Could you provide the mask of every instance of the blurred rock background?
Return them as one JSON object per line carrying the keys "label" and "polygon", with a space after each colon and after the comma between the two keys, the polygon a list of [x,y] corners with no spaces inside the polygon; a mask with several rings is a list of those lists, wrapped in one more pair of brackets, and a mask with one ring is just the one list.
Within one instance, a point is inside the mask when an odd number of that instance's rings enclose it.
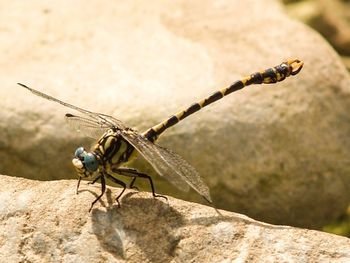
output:
{"label": "blurred rock background", "polygon": [[[283,0],[288,14],[292,17],[299,20],[308,25],[320,33],[338,53],[341,57],[349,72],[350,72],[350,0]],[[350,237],[350,204],[348,209],[336,220],[328,225],[324,226],[323,230],[329,232]]]}
{"label": "blurred rock background", "polygon": [[342,58],[344,63],[350,71],[350,0],[283,0],[289,15],[294,18],[298,19],[319,32],[334,48]]}

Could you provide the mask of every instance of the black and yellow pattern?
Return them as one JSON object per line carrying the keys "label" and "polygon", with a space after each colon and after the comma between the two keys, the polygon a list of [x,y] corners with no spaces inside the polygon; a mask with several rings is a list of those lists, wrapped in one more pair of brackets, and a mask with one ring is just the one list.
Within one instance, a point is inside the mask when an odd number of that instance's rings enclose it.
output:
{"label": "black and yellow pattern", "polygon": [[98,141],[92,149],[96,154],[96,155],[101,157],[106,169],[111,170],[119,167],[122,163],[126,163],[130,161],[135,157],[136,157],[136,153],[134,148],[128,141],[123,138],[118,130],[108,129]]}
{"label": "black and yellow pattern", "polygon": [[51,96],[21,84],[20,85],[38,96],[57,103],[79,112],[84,116],[78,116],[68,113],[65,116],[68,123],[77,130],[81,131],[87,136],[98,139],[96,143],[89,153],[83,147],[79,147],[75,152],[75,156],[72,161],[77,171],[79,178],[77,189],[78,190],[81,179],[86,177],[93,178],[92,184],[100,179],[102,192],[91,205],[90,211],[94,205],[103,195],[106,189],[106,179],[120,185],[123,189],[115,200],[119,203],[119,199],[126,189],[127,185],[116,176],[125,176],[133,178],[128,187],[132,188],[135,182],[136,178],[142,178],[148,180],[154,197],[167,197],[156,194],[153,183],[152,178],[148,175],[131,168],[122,167],[139,153],[149,162],[158,173],[166,178],[181,190],[186,191],[191,187],[195,190],[206,200],[211,203],[211,198],[209,188],[201,178],[198,172],[188,163],[178,155],[172,151],[153,143],[164,131],[192,114],[233,92],[253,84],[267,84],[279,82],[291,75],[295,75],[301,70],[303,63],[299,60],[293,59],[282,63],[275,67],[249,75],[241,80],[235,82],[230,86],[215,92],[208,97],[198,102],[193,104],[185,110],[179,112],[157,125],[151,128],[144,133],[140,134],[117,119],[111,116],[86,110],[57,99]]}
{"label": "black and yellow pattern", "polygon": [[193,104],[185,110],[179,112],[153,127],[148,130],[144,133],[144,136],[151,141],[155,141],[165,130],[206,106],[211,104],[216,101],[233,92],[241,89],[247,86],[254,84],[269,84],[279,82],[292,75],[296,75],[301,69],[304,63],[297,59],[291,59],[275,67],[267,69],[263,71],[254,73],[242,79],[235,82],[230,86],[217,91],[208,97],[198,102]]}

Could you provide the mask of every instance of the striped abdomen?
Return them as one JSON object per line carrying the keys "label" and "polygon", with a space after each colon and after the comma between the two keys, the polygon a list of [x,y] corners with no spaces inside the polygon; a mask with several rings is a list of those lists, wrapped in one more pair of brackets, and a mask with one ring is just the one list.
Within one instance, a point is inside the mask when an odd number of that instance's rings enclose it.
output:
{"label": "striped abdomen", "polygon": [[283,80],[287,77],[291,75],[296,75],[301,69],[304,63],[299,60],[293,59],[282,63],[276,67],[270,68],[260,72],[257,72],[246,77],[241,80],[235,82],[230,86],[217,91],[208,97],[198,102],[193,104],[185,110],[179,112],[160,123],[147,130],[143,135],[151,141],[155,141],[159,136],[162,133],[167,129],[192,114],[198,111],[202,108],[216,101],[233,92],[241,89],[247,86],[254,84],[266,84],[275,83]]}

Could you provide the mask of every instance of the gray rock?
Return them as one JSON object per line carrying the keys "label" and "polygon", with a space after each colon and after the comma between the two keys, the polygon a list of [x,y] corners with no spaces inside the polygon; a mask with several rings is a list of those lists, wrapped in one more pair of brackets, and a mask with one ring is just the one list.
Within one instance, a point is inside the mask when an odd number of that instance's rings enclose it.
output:
{"label": "gray rock", "polygon": [[[297,57],[305,61],[305,67],[299,75],[276,85],[250,87],[220,101],[185,120],[165,133],[159,143],[176,151],[197,169],[211,188],[212,197],[218,207],[247,214],[257,219],[275,223],[318,228],[341,214],[350,201],[350,136],[349,96],[350,78],[336,54],[320,36],[304,26],[286,17],[277,1],[223,1],[212,3],[180,1],[141,4],[137,2],[119,3],[112,2],[87,4],[83,2],[68,3],[53,4],[39,1],[29,6],[10,4],[2,14],[2,72],[0,126],[0,165],[2,173],[46,180],[75,177],[70,160],[76,147],[93,143],[66,128],[62,117],[68,110],[38,98],[16,86],[15,82],[21,82],[81,107],[115,116],[141,132],[190,104],[245,75],[277,64],[289,57]],[[159,192],[195,201],[201,201],[196,193],[182,194],[167,183],[154,179]],[[134,166],[152,174],[152,169],[141,159]]]}
{"label": "gray rock", "polygon": [[0,262],[234,262],[296,262],[350,262],[350,239],[317,231],[262,223],[242,215],[171,198],[166,202],[161,199],[154,199],[150,194],[129,191],[124,195],[120,209],[112,202],[120,189],[110,187],[107,193],[89,214],[88,210],[90,204],[100,192],[99,186],[88,186],[83,183],[79,195],[75,194],[76,181],[70,180],[43,182],[1,175],[0,180],[1,191],[0,214]]}

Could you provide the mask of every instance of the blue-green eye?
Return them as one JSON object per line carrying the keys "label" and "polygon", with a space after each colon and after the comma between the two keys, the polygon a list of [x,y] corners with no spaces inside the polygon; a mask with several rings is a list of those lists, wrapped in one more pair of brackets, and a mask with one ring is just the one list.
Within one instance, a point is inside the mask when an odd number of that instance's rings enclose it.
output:
{"label": "blue-green eye", "polygon": [[84,157],[84,165],[87,170],[91,172],[92,172],[96,171],[98,167],[98,163],[97,159],[95,155],[91,153],[87,153]]}
{"label": "blue-green eye", "polygon": [[80,156],[84,153],[85,149],[82,147],[80,147],[76,149],[75,154],[74,152],[75,157],[80,158],[82,157]]}

